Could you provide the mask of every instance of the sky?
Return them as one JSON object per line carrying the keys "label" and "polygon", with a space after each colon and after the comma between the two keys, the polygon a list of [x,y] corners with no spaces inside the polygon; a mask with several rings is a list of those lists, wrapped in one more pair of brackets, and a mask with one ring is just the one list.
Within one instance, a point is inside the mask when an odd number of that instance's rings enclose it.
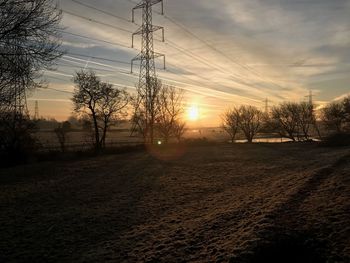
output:
{"label": "sky", "polygon": [[[162,69],[162,60],[157,61],[157,75],[165,83],[185,90],[185,107],[189,109],[198,108],[200,118],[196,124],[207,126],[220,126],[220,117],[226,109],[242,105],[252,105],[264,110],[266,97],[270,107],[284,101],[305,101],[311,89],[316,103],[320,108],[326,103],[346,96],[350,91],[350,0],[213,0],[164,0],[165,15],[161,16],[159,4],[153,7],[153,24],[163,26],[165,30],[165,43],[161,42],[161,32],[155,32],[154,48],[156,52],[166,54],[166,70]],[[58,5],[63,11],[62,28],[62,49],[67,51],[53,70],[43,72],[48,84],[48,89],[40,89],[33,92],[28,99],[29,110],[33,113],[35,101],[39,101],[39,115],[65,121],[72,112],[72,104],[70,100],[74,86],[72,82],[73,74],[82,69],[93,69],[103,80],[125,88],[132,94],[138,82],[138,65],[134,66],[134,74],[130,74],[130,61],[140,52],[141,42],[140,37],[135,37],[135,46],[131,49],[131,34],[138,29],[141,22],[141,10],[135,13],[135,23],[131,22],[131,10],[138,2],[134,0],[59,0]]]}

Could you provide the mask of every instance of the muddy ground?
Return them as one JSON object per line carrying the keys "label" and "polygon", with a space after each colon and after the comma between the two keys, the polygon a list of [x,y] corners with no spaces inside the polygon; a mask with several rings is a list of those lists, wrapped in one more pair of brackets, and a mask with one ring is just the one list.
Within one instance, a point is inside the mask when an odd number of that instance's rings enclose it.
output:
{"label": "muddy ground", "polygon": [[0,262],[322,262],[350,262],[350,148],[328,149],[312,144],[241,144],[237,145],[215,145],[184,147],[180,149],[151,149],[149,153],[141,152],[99,157],[76,161],[40,163],[0,170]]}

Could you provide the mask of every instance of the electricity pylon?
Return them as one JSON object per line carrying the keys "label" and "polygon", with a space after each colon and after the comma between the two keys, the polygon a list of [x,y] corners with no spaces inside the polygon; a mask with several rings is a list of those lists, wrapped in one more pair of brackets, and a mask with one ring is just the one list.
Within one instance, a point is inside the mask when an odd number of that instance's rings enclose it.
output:
{"label": "electricity pylon", "polygon": [[12,87],[11,86],[12,91],[10,95],[10,103],[9,108],[10,112],[14,115],[14,119],[21,120],[24,118],[28,118],[28,112],[26,96],[26,76],[23,76],[23,71],[22,67],[24,62],[20,59],[19,59],[21,52],[19,45],[16,43],[14,43],[13,51],[16,57],[13,65],[15,71],[17,75],[13,80]]}
{"label": "electricity pylon", "polygon": [[160,30],[162,31],[162,40],[164,43],[164,27],[152,25],[152,6],[156,4],[161,3],[162,9],[162,15],[164,14],[163,5],[163,0],[143,0],[133,8],[132,13],[132,22],[136,21],[134,13],[136,9],[142,9],[142,24],[140,28],[132,35],[132,47],[134,47],[134,37],[141,34],[142,40],[141,52],[131,61],[131,73],[133,73],[133,65],[135,61],[141,61],[140,66],[140,82],[151,78],[156,78],[155,65],[155,58],[163,57],[164,67],[165,70],[165,56],[166,55],[154,52],[153,36],[153,32]]}
{"label": "electricity pylon", "polygon": [[39,108],[38,101],[35,101],[35,109],[34,120],[38,120],[39,118]]}
{"label": "electricity pylon", "polygon": [[[132,46],[134,46],[134,38],[137,34],[141,36],[141,51],[131,62],[131,73],[133,73],[134,61],[140,61],[140,68],[138,90],[138,104],[136,111],[137,115],[142,116],[143,127],[142,128],[146,142],[153,143],[154,135],[153,131],[155,120],[155,99],[157,95],[158,86],[155,64],[155,59],[163,56],[164,68],[165,70],[165,55],[154,52],[153,35],[154,31],[162,30],[162,39],[164,43],[164,28],[160,26],[156,26],[152,24],[152,7],[160,2],[163,15],[164,12],[163,7],[163,0],[143,0],[132,9],[132,20],[134,23],[134,14],[136,9],[142,9],[142,25],[132,36]],[[140,126],[139,122],[138,126]]]}
{"label": "electricity pylon", "polygon": [[268,114],[269,112],[269,100],[267,97],[264,102],[265,102],[265,113]]}
{"label": "electricity pylon", "polygon": [[313,105],[313,99],[314,97],[313,92],[310,88],[309,93],[309,95],[308,96],[304,96],[308,98],[310,106],[311,105]]}

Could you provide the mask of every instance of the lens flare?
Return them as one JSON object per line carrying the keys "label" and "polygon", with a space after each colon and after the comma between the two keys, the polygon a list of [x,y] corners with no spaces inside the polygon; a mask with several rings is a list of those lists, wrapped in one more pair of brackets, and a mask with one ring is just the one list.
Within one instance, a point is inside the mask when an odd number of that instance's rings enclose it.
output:
{"label": "lens flare", "polygon": [[195,121],[199,119],[199,111],[198,106],[194,105],[193,105],[189,108],[188,113],[188,119],[192,121]]}

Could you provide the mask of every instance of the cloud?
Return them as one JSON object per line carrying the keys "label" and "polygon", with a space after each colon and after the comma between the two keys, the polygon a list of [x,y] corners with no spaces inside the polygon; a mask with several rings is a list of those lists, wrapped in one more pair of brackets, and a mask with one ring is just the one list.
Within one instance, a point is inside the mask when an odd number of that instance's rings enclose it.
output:
{"label": "cloud", "polygon": [[[175,0],[165,2],[166,17],[154,13],[154,23],[165,27],[166,43],[160,42],[160,33],[155,33],[154,47],[157,52],[166,54],[168,71],[158,70],[158,75],[167,83],[186,89],[188,99],[201,98],[203,106],[207,105],[208,116],[212,119],[219,113],[207,104],[226,106],[244,104],[250,104],[260,107],[263,99],[268,98],[275,103],[285,100],[302,100],[310,88],[314,89],[317,82],[332,78],[332,86],[316,87],[319,92],[318,97],[319,101],[326,101],[344,93],[344,78],[350,79],[346,74],[350,64],[350,38],[349,1],[343,0],[330,1],[326,0],[310,1],[269,0],[263,1],[256,0],[244,1],[220,0]],[[141,42],[139,37],[135,37],[135,47],[131,48],[131,34],[140,26],[126,21],[130,18],[133,4],[125,0],[118,1],[108,0],[95,1],[87,0],[85,3],[107,11],[123,19],[101,13],[70,1],[61,2],[61,7],[78,16],[64,13],[63,25],[66,31],[77,35],[62,34],[64,47],[68,49],[68,54],[61,61],[55,76],[69,79],[76,68],[93,68],[103,78],[115,84],[128,87],[131,91],[137,82],[137,74],[131,75],[129,65],[108,61],[76,56],[69,53],[81,54],[128,62],[139,53]],[[107,26],[88,21],[79,16],[83,16],[112,26]],[[140,24],[140,10],[136,14],[136,22]]]}
{"label": "cloud", "polygon": [[333,101],[339,101],[344,99],[345,98],[350,96],[350,92],[343,94],[333,99]]}

